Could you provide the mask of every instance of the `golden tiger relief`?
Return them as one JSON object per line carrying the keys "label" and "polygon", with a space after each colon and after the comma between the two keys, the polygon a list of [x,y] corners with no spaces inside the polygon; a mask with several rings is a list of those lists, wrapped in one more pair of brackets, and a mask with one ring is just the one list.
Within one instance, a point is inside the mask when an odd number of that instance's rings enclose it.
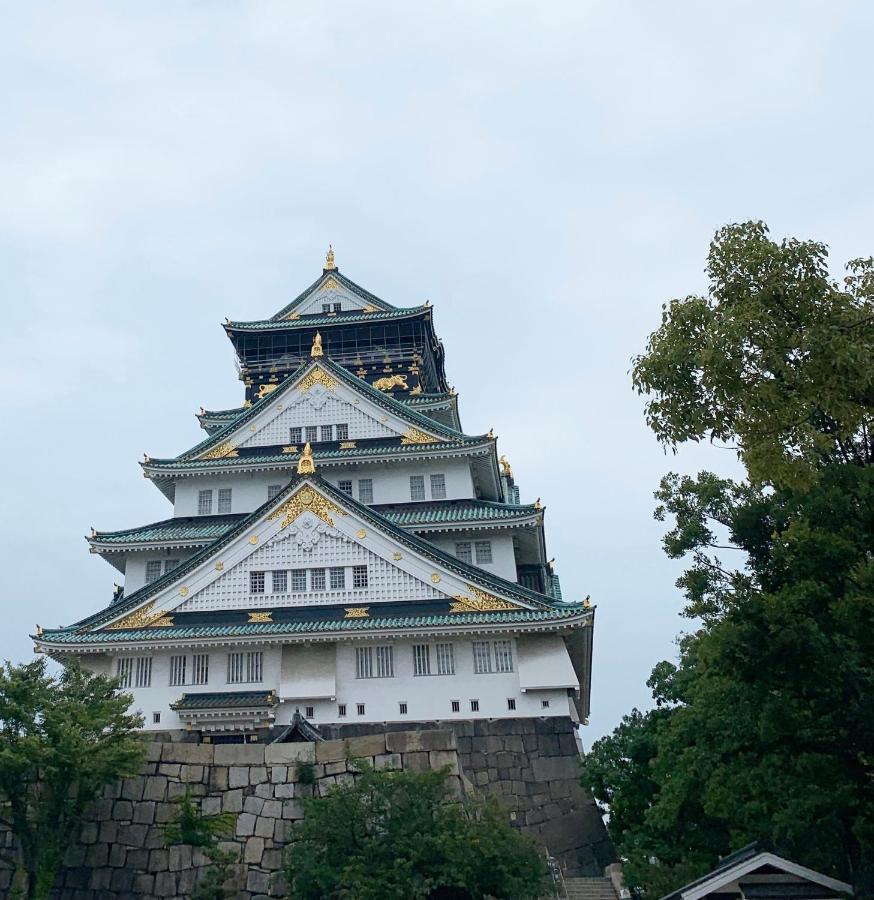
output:
{"label": "golden tiger relief", "polygon": [[380,391],[387,392],[391,390],[397,386],[403,390],[409,390],[405,375],[398,374],[388,377],[383,377],[378,379],[373,382],[372,386]]}

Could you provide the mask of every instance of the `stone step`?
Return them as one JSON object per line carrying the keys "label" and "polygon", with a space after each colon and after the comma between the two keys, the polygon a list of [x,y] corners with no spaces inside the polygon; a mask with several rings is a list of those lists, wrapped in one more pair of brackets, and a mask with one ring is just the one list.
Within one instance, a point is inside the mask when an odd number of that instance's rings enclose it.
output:
{"label": "stone step", "polygon": [[566,877],[564,881],[567,900],[618,900],[612,881],[608,878],[602,877]]}

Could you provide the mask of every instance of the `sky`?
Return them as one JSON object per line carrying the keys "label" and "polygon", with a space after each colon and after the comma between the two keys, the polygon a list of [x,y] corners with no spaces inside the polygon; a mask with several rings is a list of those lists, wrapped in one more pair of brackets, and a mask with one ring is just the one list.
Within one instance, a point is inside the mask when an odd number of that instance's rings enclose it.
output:
{"label": "sky", "polygon": [[528,503],[540,497],[546,507],[547,543],[569,601],[590,595],[596,607],[593,709],[585,744],[610,731],[629,709],[652,704],[646,680],[655,662],[675,658],[682,598],[674,583],[683,567],[664,557],[652,493],[665,472],[736,471],[731,453],[704,444],[665,454],[647,427],[628,372],[670,298],[706,291],[705,257],[715,229],[730,222],[763,219],[776,237],[814,238],[829,243],[836,277],[847,259],[874,254],[873,4],[862,2],[448,2],[262,2],[68,3],[0,3],[0,385],[3,410],[0,599],[0,659],[30,660],[34,625],[66,625],[108,604],[118,572],[88,552],[83,535],[165,519],[173,509],[137,466],[143,455],[174,456],[200,440],[196,409],[239,406],[243,392],[221,321],[269,317],[318,277],[330,242],[341,272],[387,301],[404,307],[431,300],[466,431],[480,434],[493,426]]}

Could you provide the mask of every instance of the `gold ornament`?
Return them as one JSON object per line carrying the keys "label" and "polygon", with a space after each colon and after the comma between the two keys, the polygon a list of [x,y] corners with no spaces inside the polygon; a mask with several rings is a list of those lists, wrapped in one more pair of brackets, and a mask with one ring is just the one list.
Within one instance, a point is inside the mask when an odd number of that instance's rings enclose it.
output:
{"label": "gold ornament", "polygon": [[323,351],[321,335],[318,331],[315,335],[311,349],[311,358],[323,357]]}
{"label": "gold ornament", "polygon": [[266,383],[259,386],[259,389],[256,395],[257,399],[260,400],[277,389],[278,385],[270,383]]}
{"label": "gold ornament", "polygon": [[179,590],[179,595],[184,598],[188,596],[189,592],[189,590],[187,586],[182,586]]}
{"label": "gold ornament", "polygon": [[502,455],[499,459],[502,471],[502,475],[511,478],[513,477],[512,469],[508,461],[506,456]]}
{"label": "gold ornament", "polygon": [[333,391],[338,382],[330,375],[322,369],[317,367],[310,372],[302,379],[298,385],[298,389],[301,393],[305,393],[316,384],[320,384],[330,391]]}
{"label": "gold ornament", "polygon": [[408,386],[405,375],[400,374],[396,374],[391,376],[379,378],[373,382],[372,386],[377,389],[384,392],[389,392],[395,387],[399,387],[403,390],[408,390]]}
{"label": "gold ornament", "polygon": [[151,601],[133,612],[119,620],[106,626],[106,630],[114,630],[146,628],[153,622],[163,617],[163,611],[152,612],[156,601]]}
{"label": "gold ornament", "polygon": [[358,539],[362,539],[366,538],[367,534],[366,530],[362,529],[360,529],[356,532],[356,536]]}
{"label": "gold ornament", "polygon": [[334,526],[332,514],[346,516],[346,512],[308,485],[301,488],[268,516],[268,520],[273,520],[284,517],[279,530],[284,529],[305,512],[310,511],[330,526]]}
{"label": "gold ornament", "polygon": [[248,614],[248,619],[249,623],[259,623],[272,622],[272,611],[250,611]]}
{"label": "gold ornament", "polygon": [[199,460],[212,460],[216,459],[238,457],[238,452],[232,443],[228,442],[224,442],[201,454]]}
{"label": "gold ornament", "polygon": [[169,615],[162,615],[161,617],[150,623],[149,627],[156,628],[160,628],[173,627],[174,621],[173,617]]}
{"label": "gold ornament", "polygon": [[401,436],[401,445],[418,444],[429,444],[439,442],[439,439],[418,429],[411,427]]}
{"label": "gold ornament", "polygon": [[467,590],[475,596],[458,595],[453,598],[455,602],[450,607],[450,613],[458,613],[492,611],[508,611],[519,610],[518,606],[494,596],[468,583]]}
{"label": "gold ornament", "polygon": [[345,608],[345,614],[344,618],[348,619],[355,618],[364,618],[369,617],[369,607],[351,607],[349,608]]}
{"label": "gold ornament", "polygon": [[329,243],[329,248],[327,252],[326,257],[324,268],[327,271],[332,271],[337,269],[335,262],[335,257],[334,252],[331,245]]}
{"label": "gold ornament", "polygon": [[298,462],[297,471],[298,475],[315,474],[315,467],[311,445],[307,441]]}

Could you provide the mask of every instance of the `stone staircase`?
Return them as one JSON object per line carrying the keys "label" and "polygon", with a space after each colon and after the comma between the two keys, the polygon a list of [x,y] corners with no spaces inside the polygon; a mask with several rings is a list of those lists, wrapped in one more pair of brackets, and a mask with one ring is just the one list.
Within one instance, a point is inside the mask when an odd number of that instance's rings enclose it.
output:
{"label": "stone staircase", "polygon": [[606,877],[566,877],[564,881],[566,892],[565,896],[566,900],[619,900],[611,879]]}

